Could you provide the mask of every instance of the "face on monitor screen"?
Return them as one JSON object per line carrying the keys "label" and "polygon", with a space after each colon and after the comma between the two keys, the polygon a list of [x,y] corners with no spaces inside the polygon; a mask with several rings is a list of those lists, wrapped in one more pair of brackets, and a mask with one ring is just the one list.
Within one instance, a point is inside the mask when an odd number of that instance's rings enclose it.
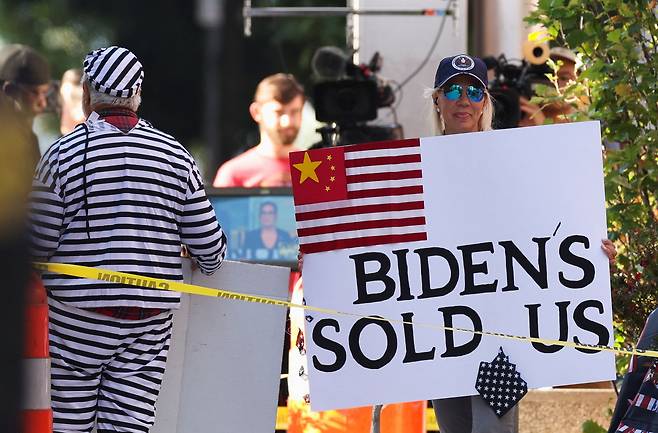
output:
{"label": "face on monitor screen", "polygon": [[284,263],[294,267],[297,261],[298,245],[295,226],[293,197],[289,190],[278,191],[275,195],[269,190],[265,191],[257,189],[233,189],[217,189],[209,191],[209,199],[214,208],[220,223],[228,238],[228,246],[227,259],[248,261],[264,263]]}

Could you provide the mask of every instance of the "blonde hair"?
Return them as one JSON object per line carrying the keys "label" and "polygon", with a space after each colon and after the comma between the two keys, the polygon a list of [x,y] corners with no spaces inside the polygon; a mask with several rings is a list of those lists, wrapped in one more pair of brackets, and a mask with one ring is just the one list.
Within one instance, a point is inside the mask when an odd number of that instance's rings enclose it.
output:
{"label": "blonde hair", "polygon": [[[445,131],[445,124],[441,114],[437,112],[436,106],[434,100],[439,97],[440,88],[429,88],[424,91],[424,96],[428,102],[427,104],[427,110],[428,122],[431,126],[432,134],[437,135],[444,135]],[[493,99],[489,93],[485,88],[485,101],[482,113],[478,123],[478,131],[487,131],[493,129],[492,125],[494,112]]]}

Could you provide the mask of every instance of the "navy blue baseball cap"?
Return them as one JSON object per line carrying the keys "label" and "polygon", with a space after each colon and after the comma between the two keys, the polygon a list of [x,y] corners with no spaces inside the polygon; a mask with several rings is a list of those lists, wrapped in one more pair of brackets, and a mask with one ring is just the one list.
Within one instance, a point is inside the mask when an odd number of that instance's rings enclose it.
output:
{"label": "navy blue baseball cap", "polygon": [[477,57],[470,56],[463,54],[445,58],[441,60],[436,72],[434,84],[434,88],[438,88],[444,85],[447,81],[456,76],[461,75],[469,75],[475,77],[486,89],[488,85],[487,67],[483,60]]}

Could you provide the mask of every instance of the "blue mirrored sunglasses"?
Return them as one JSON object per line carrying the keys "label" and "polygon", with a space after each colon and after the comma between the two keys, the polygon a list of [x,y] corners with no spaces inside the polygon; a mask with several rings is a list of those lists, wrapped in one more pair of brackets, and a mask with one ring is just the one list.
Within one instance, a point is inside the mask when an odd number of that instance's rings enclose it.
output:
{"label": "blue mirrored sunglasses", "polygon": [[[463,93],[463,87],[458,84],[453,84],[443,88],[444,95],[448,100],[453,101],[460,99]],[[484,88],[470,85],[466,89],[466,94],[472,102],[480,102],[483,100],[485,92]]]}

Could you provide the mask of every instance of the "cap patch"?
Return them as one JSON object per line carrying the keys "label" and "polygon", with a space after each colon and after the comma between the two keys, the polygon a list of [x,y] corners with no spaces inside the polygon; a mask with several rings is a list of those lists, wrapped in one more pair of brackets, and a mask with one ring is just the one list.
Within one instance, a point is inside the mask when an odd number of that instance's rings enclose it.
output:
{"label": "cap patch", "polygon": [[460,55],[453,58],[452,62],[452,66],[456,69],[460,71],[465,71],[472,70],[475,66],[474,60],[465,55]]}

